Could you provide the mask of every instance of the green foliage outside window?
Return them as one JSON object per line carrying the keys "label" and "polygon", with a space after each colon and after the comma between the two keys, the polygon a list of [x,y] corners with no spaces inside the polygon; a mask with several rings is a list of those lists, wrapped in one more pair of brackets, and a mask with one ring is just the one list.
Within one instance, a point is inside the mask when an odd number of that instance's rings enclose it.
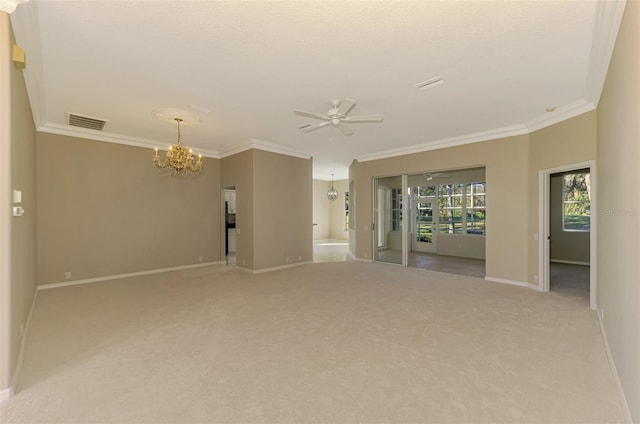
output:
{"label": "green foliage outside window", "polygon": [[563,231],[590,231],[590,173],[572,173],[563,175]]}

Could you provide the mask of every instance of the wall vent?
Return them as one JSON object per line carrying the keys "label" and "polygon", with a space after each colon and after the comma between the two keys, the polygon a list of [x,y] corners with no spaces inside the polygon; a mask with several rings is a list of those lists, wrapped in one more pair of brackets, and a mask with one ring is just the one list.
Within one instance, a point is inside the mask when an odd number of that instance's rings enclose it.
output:
{"label": "wall vent", "polygon": [[102,119],[83,116],[76,114],[72,113],[68,113],[68,124],[71,126],[75,126],[93,130],[102,131],[107,121]]}

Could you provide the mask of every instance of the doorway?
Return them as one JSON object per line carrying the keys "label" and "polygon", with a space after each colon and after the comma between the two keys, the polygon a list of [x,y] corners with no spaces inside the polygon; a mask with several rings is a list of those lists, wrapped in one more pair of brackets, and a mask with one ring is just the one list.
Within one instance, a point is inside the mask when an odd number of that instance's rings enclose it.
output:
{"label": "doorway", "polygon": [[406,247],[408,238],[407,233],[407,216],[404,212],[406,201],[410,197],[403,194],[407,192],[406,174],[387,177],[378,177],[374,179],[374,225],[374,261],[390,263],[407,266],[407,251]]}
{"label": "doorway", "polygon": [[224,187],[223,193],[224,199],[224,222],[225,244],[225,263],[228,265],[234,265],[236,256],[237,245],[236,230],[236,216],[237,212],[236,191],[235,186]]}
{"label": "doorway", "polygon": [[595,309],[597,304],[596,259],[596,209],[595,160],[539,171],[539,215],[538,234],[539,246],[538,285],[540,291],[554,291],[574,297],[583,297],[587,299],[591,309]]}

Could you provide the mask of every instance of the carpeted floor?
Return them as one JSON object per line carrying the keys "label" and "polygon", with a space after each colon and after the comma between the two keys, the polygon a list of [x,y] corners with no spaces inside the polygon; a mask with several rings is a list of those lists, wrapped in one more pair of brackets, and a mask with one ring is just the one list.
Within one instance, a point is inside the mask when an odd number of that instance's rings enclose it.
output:
{"label": "carpeted floor", "polygon": [[560,295],[483,281],[475,278],[379,264],[353,262],[317,263],[255,276],[232,267],[219,266],[40,291],[29,331],[17,395],[1,408],[0,422],[113,423],[210,422],[223,423],[304,423],[527,422],[531,423],[620,422],[624,419],[595,315],[582,301]]}

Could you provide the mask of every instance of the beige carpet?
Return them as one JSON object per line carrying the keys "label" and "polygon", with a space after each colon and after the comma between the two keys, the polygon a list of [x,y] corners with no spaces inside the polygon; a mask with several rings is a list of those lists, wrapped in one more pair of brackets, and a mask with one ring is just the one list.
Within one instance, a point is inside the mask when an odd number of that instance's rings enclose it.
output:
{"label": "beige carpet", "polygon": [[311,264],[257,276],[222,266],[40,291],[27,341],[25,361],[17,395],[1,408],[1,423],[25,422],[90,423],[158,423],[162,422],[273,423],[555,422],[623,422],[623,417],[594,312],[577,299],[465,277],[381,264],[345,262]]}

